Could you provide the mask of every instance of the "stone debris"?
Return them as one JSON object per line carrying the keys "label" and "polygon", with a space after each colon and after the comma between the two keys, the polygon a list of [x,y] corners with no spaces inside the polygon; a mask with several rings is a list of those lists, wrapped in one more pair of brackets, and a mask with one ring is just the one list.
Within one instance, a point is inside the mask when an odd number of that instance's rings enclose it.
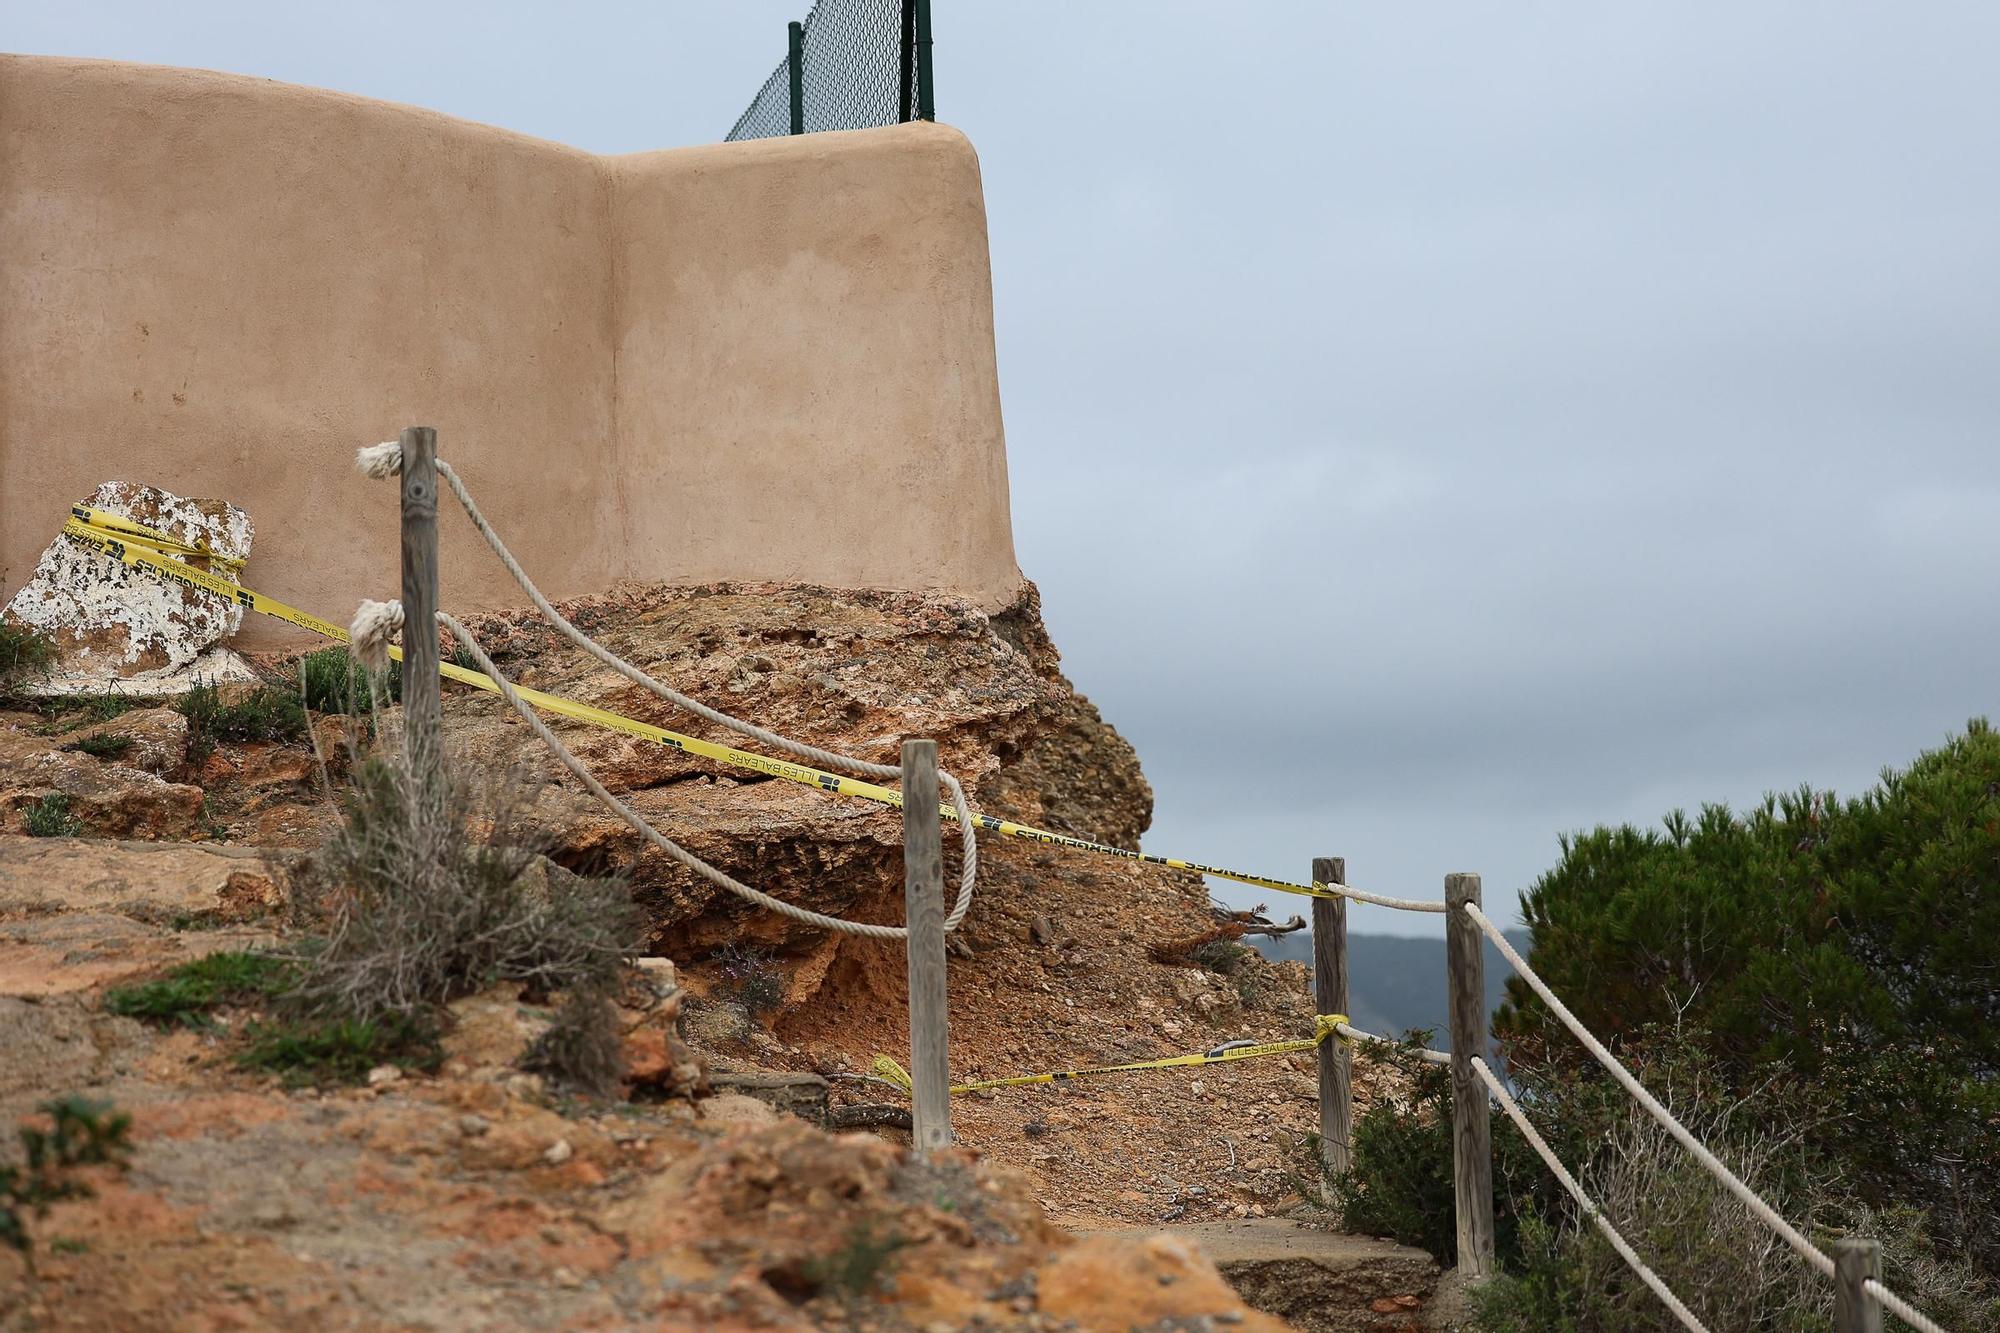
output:
{"label": "stone debris", "polygon": [[[0,614],[6,621],[41,632],[54,642],[59,659],[51,680],[29,685],[36,693],[65,694],[122,692],[177,693],[200,680],[254,679],[246,663],[216,645],[239,630],[245,611],[215,596],[142,573],[57,535],[39,558],[32,575]],[[219,499],[190,499],[138,483],[110,480],[81,502],[161,532],[176,540],[241,562],[249,557],[254,529],[246,511]],[[189,563],[233,582],[238,580],[228,564],[191,556]]]}

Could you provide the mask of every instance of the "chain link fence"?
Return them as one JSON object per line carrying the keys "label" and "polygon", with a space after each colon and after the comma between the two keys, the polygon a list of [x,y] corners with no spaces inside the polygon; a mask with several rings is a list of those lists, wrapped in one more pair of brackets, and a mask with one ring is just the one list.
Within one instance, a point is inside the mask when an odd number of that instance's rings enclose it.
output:
{"label": "chain link fence", "polygon": [[725,138],[732,141],[832,130],[867,128],[935,117],[931,80],[929,0],[815,0],[804,21],[789,24],[787,55],[767,79]]}

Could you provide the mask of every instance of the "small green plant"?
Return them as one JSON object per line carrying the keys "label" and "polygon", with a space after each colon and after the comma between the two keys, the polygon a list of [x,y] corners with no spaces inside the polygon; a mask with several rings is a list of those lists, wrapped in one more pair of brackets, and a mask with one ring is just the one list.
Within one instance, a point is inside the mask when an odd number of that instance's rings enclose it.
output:
{"label": "small green plant", "polygon": [[[1418,1053],[1430,1044],[1433,1033],[1413,1029],[1397,1047],[1370,1048],[1371,1054],[1401,1070],[1408,1090],[1403,1097],[1380,1100],[1362,1113],[1352,1127],[1350,1171],[1330,1180],[1326,1201],[1340,1212],[1345,1230],[1384,1237],[1427,1250],[1447,1266],[1456,1262],[1456,1238],[1450,1068],[1424,1061]],[[1492,1132],[1496,1192],[1495,1223],[1498,1256],[1503,1266],[1516,1262],[1520,1252],[1519,1226],[1522,1210],[1557,1189],[1510,1124],[1495,1115]]]}
{"label": "small green plant", "polygon": [[188,721],[188,755],[191,762],[199,764],[220,742],[291,741],[305,736],[308,723],[304,704],[292,690],[275,686],[258,686],[227,702],[214,685],[200,685],[181,696],[174,706]]}
{"label": "small green plant", "polygon": [[73,1255],[81,1255],[89,1252],[89,1243],[81,1238],[69,1237],[58,1237],[50,1240],[49,1247],[52,1252]]}
{"label": "small green plant", "polygon": [[93,1102],[73,1095],[43,1104],[39,1109],[51,1120],[49,1129],[26,1125],[19,1132],[24,1160],[20,1165],[0,1165],[0,1241],[32,1259],[33,1238],[28,1226],[29,1217],[45,1215],[52,1202],[90,1196],[90,1186],[75,1177],[76,1167],[123,1162],[129,1149],[130,1116],[113,1112],[109,1103]]}
{"label": "small green plant", "polygon": [[761,1016],[772,1011],[782,1002],[785,992],[785,978],[768,953],[756,948],[729,944],[715,956],[721,967],[717,989],[722,995],[739,1003],[753,1016]]}
{"label": "small green plant", "polygon": [[270,955],[245,952],[218,952],[182,965],[159,980],[111,989],[106,996],[106,1009],[115,1014],[152,1020],[194,1022],[220,1004],[278,997],[290,989],[296,972],[293,963]]}
{"label": "small green plant", "polygon": [[60,792],[50,792],[35,803],[27,807],[25,813],[26,831],[31,837],[75,837],[84,833],[84,826],[71,811],[70,796]]}
{"label": "small green plant", "polygon": [[137,708],[151,706],[154,701],[146,697],[121,694],[83,696],[57,696],[39,699],[34,702],[34,709],[47,721],[36,731],[37,735],[58,735],[84,726],[108,722]]}
{"label": "small green plant", "polygon": [[55,659],[54,645],[47,638],[34,630],[0,621],[0,691],[47,675]]}
{"label": "small green plant", "polygon": [[386,1064],[419,1071],[433,1071],[443,1059],[436,1027],[426,1016],[387,1014],[372,1019],[283,1019],[251,1026],[249,1033],[250,1045],[236,1057],[241,1067],[278,1074],[288,1086],[359,1082],[375,1067]]}
{"label": "small green plant", "polygon": [[[367,672],[345,647],[329,647],[311,653],[300,659],[298,670],[299,690],[306,708],[324,714],[365,714],[370,711],[373,701]],[[385,702],[399,700],[401,696],[401,664],[392,661],[385,679],[378,687]]]}
{"label": "small green plant", "polygon": [[802,1277],[815,1289],[833,1289],[850,1300],[868,1294],[877,1287],[895,1254],[913,1242],[893,1232],[878,1237],[865,1225],[852,1230],[841,1247],[830,1255],[809,1260],[801,1268]]}
{"label": "small green plant", "polygon": [[1255,951],[1234,939],[1218,938],[1204,943],[1193,949],[1188,956],[1191,962],[1211,972],[1225,976],[1234,976],[1251,962]]}
{"label": "small green plant", "polygon": [[121,757],[133,748],[135,740],[132,736],[109,733],[100,733],[83,737],[63,748],[80,751],[97,758],[112,759]]}

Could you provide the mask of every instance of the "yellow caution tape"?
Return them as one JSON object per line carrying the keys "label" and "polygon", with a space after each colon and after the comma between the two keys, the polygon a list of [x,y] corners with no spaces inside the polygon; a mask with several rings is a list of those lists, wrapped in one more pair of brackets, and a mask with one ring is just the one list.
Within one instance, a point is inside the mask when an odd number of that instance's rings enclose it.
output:
{"label": "yellow caution tape", "polygon": [[[1345,1015],[1319,1015],[1315,1017],[1316,1033],[1315,1038],[1263,1043],[1226,1044],[1207,1051],[1136,1062],[1023,1075],[954,1085],[949,1089],[953,1095],[982,1090],[1063,1082],[1082,1077],[1169,1068],[1196,1067],[1250,1059],[1311,1051],[1331,1038],[1345,1040],[1336,1029],[1349,1021]],[[888,1056],[876,1055],[872,1072],[911,1093],[914,1085],[908,1072]]]}
{"label": "yellow caution tape", "polygon": [[[177,553],[190,552],[208,559],[223,560],[122,518],[79,506],[64,526],[63,535],[75,543],[93,548],[127,565],[282,620],[338,642],[350,642],[348,630],[183,561]],[[899,790],[681,734],[566,698],[516,685],[517,694],[541,710],[648,740],[725,765],[900,809],[903,801]],[[1320,883],[1300,884],[1199,863],[1121,848],[974,813],[978,828],[1004,836],[1202,874],[1295,895],[1338,900],[1345,896]],[[498,694],[498,686],[483,673],[441,661],[439,670],[445,678]],[[956,822],[956,810],[948,804],[939,806],[944,818]],[[401,650],[391,647],[389,655],[401,661]]]}
{"label": "yellow caution tape", "polygon": [[73,516],[92,527],[111,532],[181,558],[196,557],[234,572],[240,570],[245,563],[243,559],[218,553],[205,546],[186,544],[118,515],[77,504],[71,511]]}

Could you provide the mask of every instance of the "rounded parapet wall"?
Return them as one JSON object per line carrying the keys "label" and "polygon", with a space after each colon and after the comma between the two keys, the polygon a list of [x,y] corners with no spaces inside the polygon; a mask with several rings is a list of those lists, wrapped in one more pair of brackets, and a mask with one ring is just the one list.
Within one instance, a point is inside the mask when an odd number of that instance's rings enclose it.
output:
{"label": "rounded parapet wall", "polygon": [[[60,58],[0,56],[0,580],[8,593],[24,581],[71,504],[114,478],[232,502],[251,513],[258,535],[245,582],[335,618],[396,587],[395,497],[351,471],[353,448],[428,423],[537,579],[561,596],[632,578],[674,582],[776,580],[955,592],[997,609],[1016,593],[982,199],[973,150],[956,131],[926,124],[605,158],[413,108],[232,75]],[[508,604],[516,594],[464,525],[444,524],[444,602],[463,611]],[[273,643],[284,627],[251,623],[244,641]]]}

